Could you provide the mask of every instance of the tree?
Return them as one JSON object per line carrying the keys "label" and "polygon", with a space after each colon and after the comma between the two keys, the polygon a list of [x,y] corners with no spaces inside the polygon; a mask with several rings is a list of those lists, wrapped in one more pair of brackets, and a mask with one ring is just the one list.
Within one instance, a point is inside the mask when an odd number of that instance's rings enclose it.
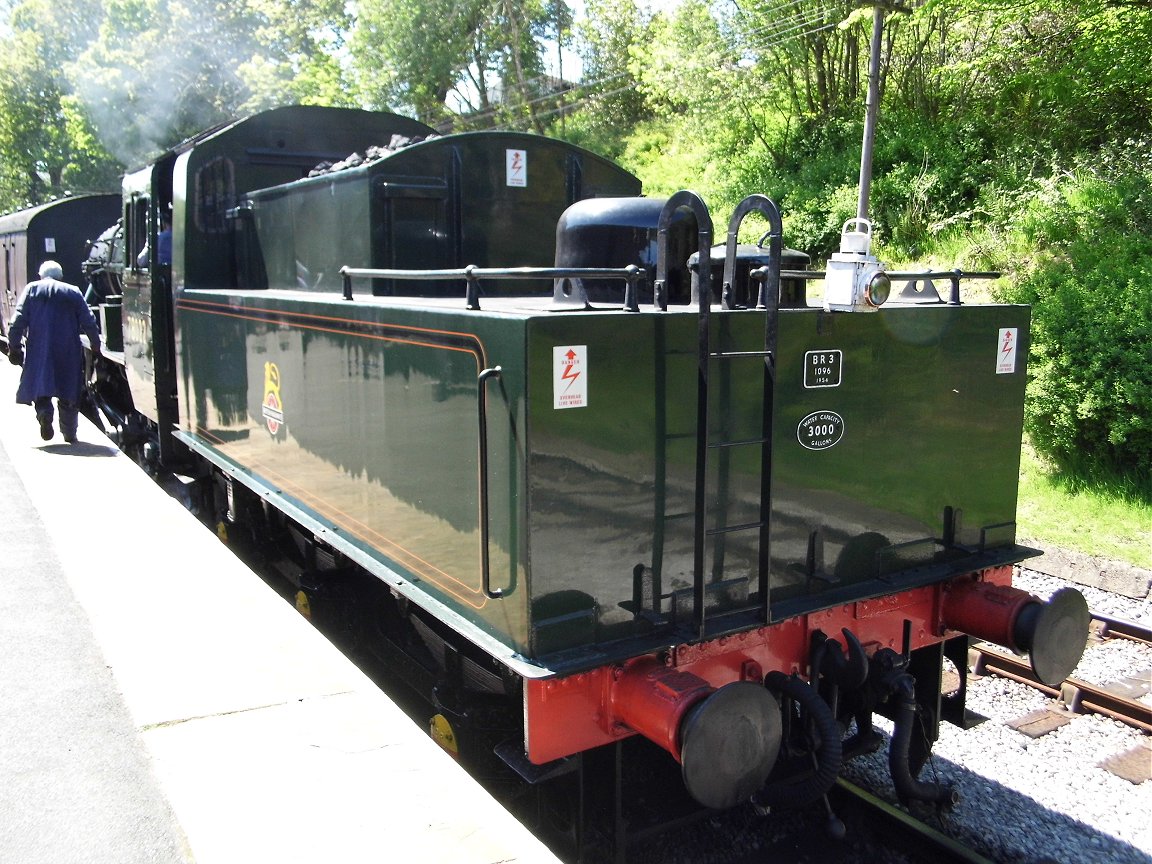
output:
{"label": "tree", "polygon": [[1147,288],[1152,280],[1152,237],[1146,227],[1152,217],[1152,137],[1118,143],[1041,183],[1037,194],[1013,217],[1014,227],[1027,242],[1014,261],[1013,278],[1001,288],[1005,300],[1033,304],[1026,427],[1035,446],[1061,466],[1099,474],[1129,471],[1148,482],[1152,474],[1152,314]]}
{"label": "tree", "polygon": [[115,188],[119,167],[98,142],[63,70],[76,43],[72,37],[81,32],[85,15],[93,11],[93,4],[79,3],[73,6],[52,5],[38,0],[30,0],[13,8],[10,18],[10,30],[0,42],[6,61],[0,72],[0,205],[9,210],[46,201],[72,191],[101,191]]}
{"label": "tree", "polygon": [[350,76],[341,59],[346,57],[347,36],[352,26],[352,18],[343,0],[248,0],[251,11],[259,23],[256,29],[252,56],[239,67],[238,72],[251,92],[242,110],[254,111],[286,104],[317,104],[355,107],[357,103]]}
{"label": "tree", "polygon": [[[545,131],[541,112],[551,107],[553,87],[545,73],[540,39],[563,28],[571,22],[571,12],[562,0],[500,0],[496,17],[486,29],[485,40],[497,53],[500,58],[497,71],[500,77],[501,93],[499,120],[500,125],[531,128],[542,135]],[[559,18],[559,28],[554,26]]]}
{"label": "tree", "polygon": [[472,36],[478,25],[483,3],[476,0],[367,0],[361,3],[351,42],[354,64],[359,73],[359,89],[372,107],[407,109],[426,122],[437,123],[446,117],[445,100],[460,79],[471,58]]}
{"label": "tree", "polygon": [[410,111],[429,124],[463,123],[467,125],[529,125],[542,131],[540,111],[543,80],[542,39],[564,25],[566,4],[551,0],[369,0],[361,5],[351,44],[362,93],[370,106]]}
{"label": "tree", "polygon": [[349,20],[343,3],[329,0],[105,0],[97,34],[67,69],[76,92],[105,144],[126,164],[136,164],[200,131],[261,109],[289,103],[354,104],[340,57]]}
{"label": "tree", "polygon": [[965,61],[940,67],[938,71],[951,108],[979,120],[981,133],[1000,147],[1022,145],[1042,151],[1052,147],[1066,156],[1086,147],[1098,147],[1123,135],[1143,133],[1152,107],[1152,18],[1145,3],[1116,0],[1037,0],[1024,4],[997,5],[974,0],[946,0],[956,20],[948,33]]}
{"label": "tree", "polygon": [[827,3],[811,0],[783,3],[773,2],[740,3],[739,12],[727,20],[731,41],[740,56],[761,78],[770,83],[776,105],[794,118],[838,116],[857,107],[866,86],[871,10],[848,0],[837,0]]}
{"label": "tree", "polygon": [[8,62],[0,74],[0,197],[15,206],[58,193],[66,187],[113,188],[122,165],[135,165],[209,127],[259,109],[287,103],[351,104],[353,100],[341,62],[343,39],[350,21],[340,0],[77,0],[66,4],[24,0],[8,9],[8,30],[1,40]]}
{"label": "tree", "polygon": [[639,53],[648,42],[647,33],[648,24],[634,0],[587,0],[585,16],[576,27],[576,40],[582,65],[582,79],[569,94],[562,136],[607,155],[620,157],[627,139],[640,123],[652,118],[653,113],[638,86],[639,82],[630,61],[633,52]]}

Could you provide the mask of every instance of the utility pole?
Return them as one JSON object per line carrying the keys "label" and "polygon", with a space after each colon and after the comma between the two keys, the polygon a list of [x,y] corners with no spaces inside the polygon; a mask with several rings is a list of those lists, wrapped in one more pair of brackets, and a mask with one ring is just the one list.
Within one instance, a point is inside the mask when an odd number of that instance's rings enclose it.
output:
{"label": "utility pole", "polygon": [[857,219],[867,219],[869,207],[873,147],[879,107],[879,81],[881,46],[883,36],[884,6],[878,3],[873,10],[873,26],[870,47],[870,60],[866,109],[860,168]]}
{"label": "utility pole", "polygon": [[564,25],[563,16],[563,4],[557,3],[554,7],[556,18],[558,77],[560,90],[559,103],[559,108],[561,127],[561,136],[565,136],[566,126],[566,112],[564,108],[565,83],[563,61]]}
{"label": "utility pole", "polygon": [[891,284],[882,264],[871,254],[872,224],[868,217],[874,140],[880,101],[880,62],[885,10],[900,8],[887,4],[891,0],[874,0],[866,111],[861,156],[857,216],[847,221],[842,228],[840,251],[832,254],[826,268],[824,307],[827,311],[848,312],[868,312],[877,310],[890,296]]}

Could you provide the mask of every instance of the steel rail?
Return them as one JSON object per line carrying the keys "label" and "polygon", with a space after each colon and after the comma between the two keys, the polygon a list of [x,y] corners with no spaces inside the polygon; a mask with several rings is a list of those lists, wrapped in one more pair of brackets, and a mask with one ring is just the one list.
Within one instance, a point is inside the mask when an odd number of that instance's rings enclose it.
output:
{"label": "steel rail", "polygon": [[1091,629],[1101,638],[1121,638],[1134,641],[1152,644],[1152,627],[1147,626],[1130,620],[1112,617],[1093,612]]}
{"label": "steel rail", "polygon": [[917,860],[931,861],[935,864],[993,864],[993,860],[968,847],[892,804],[840,777],[832,791],[836,801],[835,809],[842,809],[845,805],[865,811],[870,824],[881,823],[886,830],[878,831],[897,849],[914,854]]}
{"label": "steel rail", "polygon": [[1079,714],[1095,713],[1106,716],[1148,733],[1152,733],[1152,706],[1108,691],[1099,685],[1070,677],[1057,688],[1043,684],[1035,675],[1026,659],[1006,654],[987,643],[974,643],[970,649],[976,653],[976,659],[973,665],[974,674],[985,674],[991,672],[1027,685],[1060,700],[1071,712]]}

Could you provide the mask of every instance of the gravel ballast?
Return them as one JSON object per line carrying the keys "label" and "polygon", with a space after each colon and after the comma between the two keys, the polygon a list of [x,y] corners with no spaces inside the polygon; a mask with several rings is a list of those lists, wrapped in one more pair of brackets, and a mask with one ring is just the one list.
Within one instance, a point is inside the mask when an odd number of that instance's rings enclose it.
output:
{"label": "gravel ballast", "polygon": [[[1152,780],[1135,785],[1100,766],[1103,761],[1148,744],[1148,736],[1117,721],[1095,715],[1069,715],[1067,724],[1035,739],[1005,724],[1039,709],[1060,710],[1059,702],[1016,682],[990,675],[969,680],[967,708],[989,719],[967,731],[942,723],[941,736],[920,779],[954,783],[962,798],[954,812],[941,816],[937,827],[1003,864],[1033,864],[1053,860],[1064,864],[1139,864],[1152,861]],[[1089,648],[1073,676],[1098,684],[1130,678],[1147,680],[1152,664],[1152,646],[1114,640]],[[1148,602],[1078,585],[1094,612],[1148,624]],[[844,772],[846,777],[895,802],[884,752],[849,763]],[[1054,577],[1024,571],[1013,582],[1043,599],[1068,583]],[[890,725],[878,717],[877,727],[890,732]],[[1152,750],[1144,749],[1137,758],[1152,758]]]}

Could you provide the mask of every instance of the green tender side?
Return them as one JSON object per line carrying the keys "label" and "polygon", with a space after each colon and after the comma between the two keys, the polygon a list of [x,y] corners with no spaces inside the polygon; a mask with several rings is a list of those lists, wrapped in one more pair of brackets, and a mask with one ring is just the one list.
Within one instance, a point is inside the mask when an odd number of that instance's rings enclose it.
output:
{"label": "green tender side", "polygon": [[[692,313],[557,312],[538,299],[501,298],[470,312],[459,299],[422,301],[366,297],[349,302],[304,292],[267,291],[250,293],[186,292],[179,300],[183,439],[326,534],[325,538],[498,653],[555,670],[570,670],[666,643],[692,624],[697,317]],[[1014,525],[1028,322],[1026,307],[939,307],[830,315],[814,309],[782,312],[772,432],[770,618],[877,595],[1026,554],[1015,545]],[[751,354],[710,364],[711,442],[734,444],[709,450],[708,528],[754,526],[761,519],[762,446],[764,430],[764,358]],[[707,617],[721,630],[753,625],[763,617],[759,529],[746,527],[708,538],[704,578]],[[502,372],[486,386],[490,589],[505,592],[498,600],[485,595],[481,561],[478,375],[498,365]],[[763,347],[764,314],[745,311],[713,315],[713,350],[754,352]]]}

